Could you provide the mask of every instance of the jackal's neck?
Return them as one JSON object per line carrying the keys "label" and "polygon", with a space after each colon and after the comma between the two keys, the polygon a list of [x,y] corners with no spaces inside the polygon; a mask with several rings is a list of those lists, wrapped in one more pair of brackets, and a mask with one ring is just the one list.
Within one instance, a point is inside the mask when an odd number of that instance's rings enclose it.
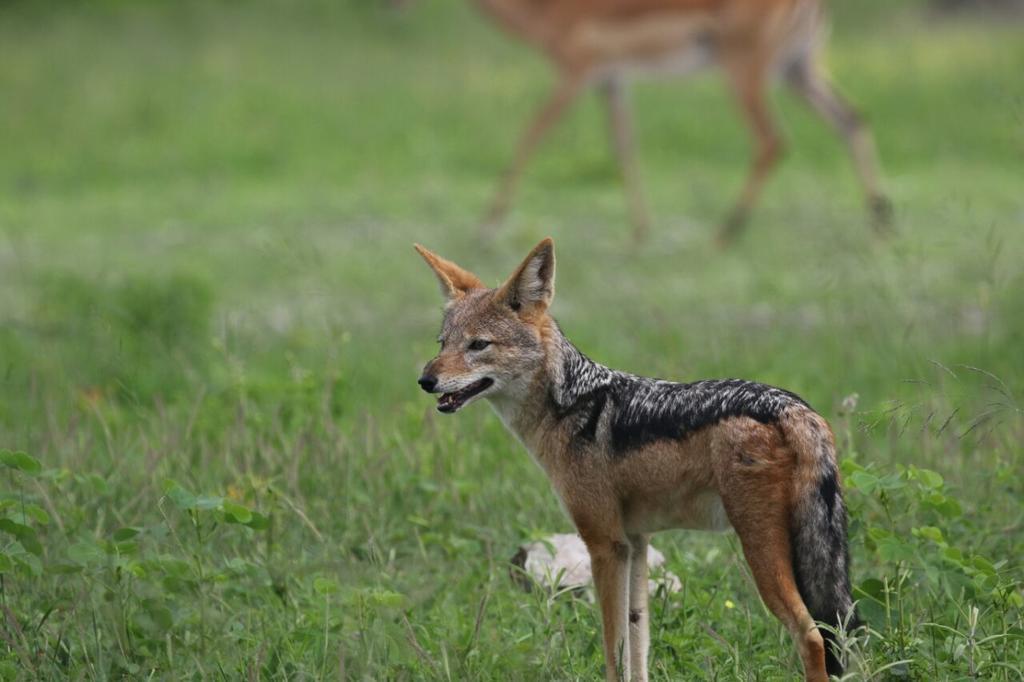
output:
{"label": "jackal's neck", "polygon": [[561,331],[556,322],[552,321],[553,332],[549,341],[547,371],[549,382],[548,388],[550,396],[559,408],[568,408],[574,406],[579,399],[608,384],[612,381],[615,372],[607,367],[591,360],[570,342]]}
{"label": "jackal's neck", "polygon": [[550,319],[542,330],[544,360],[536,373],[510,386],[501,394],[491,398],[492,404],[507,427],[532,451],[538,450],[537,443],[544,438],[543,425],[548,423],[553,409],[559,413],[570,408],[586,395],[610,383],[616,372],[589,359],[566,338],[554,320]]}

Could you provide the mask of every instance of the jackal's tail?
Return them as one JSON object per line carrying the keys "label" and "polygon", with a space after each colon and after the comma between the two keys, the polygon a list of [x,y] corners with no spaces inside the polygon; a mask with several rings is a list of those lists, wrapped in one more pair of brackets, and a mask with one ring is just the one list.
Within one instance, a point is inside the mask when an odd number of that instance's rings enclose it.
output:
{"label": "jackal's tail", "polygon": [[[812,617],[834,628],[843,627],[851,629],[859,626],[851,594],[847,537],[847,516],[840,488],[833,435],[825,420],[810,410],[801,409],[792,413],[784,423],[786,434],[796,449],[798,469],[791,525],[793,563],[798,590]],[[838,653],[835,649],[835,635],[822,627],[820,631],[825,641],[826,668],[829,674],[841,675],[843,671]]]}

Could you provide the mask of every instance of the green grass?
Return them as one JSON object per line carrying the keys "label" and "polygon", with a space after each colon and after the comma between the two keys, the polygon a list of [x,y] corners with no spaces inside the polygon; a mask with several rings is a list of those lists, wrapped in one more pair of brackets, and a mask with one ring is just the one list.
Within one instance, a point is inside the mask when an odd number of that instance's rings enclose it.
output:
{"label": "green grass", "polygon": [[[709,236],[737,193],[749,152],[747,134],[718,77],[640,83],[634,93],[643,172],[657,222],[648,243],[630,245],[624,203],[596,102],[586,99],[554,133],[528,172],[510,223],[492,244],[476,239],[477,222],[524,120],[552,81],[540,58],[497,32],[461,3],[420,3],[399,15],[375,3],[6,4],[0,13],[0,449],[8,449],[0,481],[0,678],[595,679],[602,668],[597,614],[587,602],[515,589],[506,562],[522,540],[570,528],[540,471],[483,404],[450,419],[437,414],[413,381],[434,350],[440,303],[433,278],[410,247],[416,240],[498,282],[540,237],[554,235],[560,257],[555,312],[567,334],[593,358],[631,371],[681,379],[739,375],[795,389],[829,418],[840,438],[848,491],[855,586],[873,633],[851,644],[854,678],[1021,680],[1024,422],[1024,93],[1021,27],[924,20],[914,6],[839,3],[828,60],[837,81],[874,124],[899,232],[883,242],[870,236],[851,168],[832,133],[783,91],[775,99],[790,145],[744,239],[727,253],[714,250]],[[686,590],[658,598],[652,617],[654,679],[792,679],[800,668],[786,635],[760,604],[732,536],[673,532],[655,537]]]}

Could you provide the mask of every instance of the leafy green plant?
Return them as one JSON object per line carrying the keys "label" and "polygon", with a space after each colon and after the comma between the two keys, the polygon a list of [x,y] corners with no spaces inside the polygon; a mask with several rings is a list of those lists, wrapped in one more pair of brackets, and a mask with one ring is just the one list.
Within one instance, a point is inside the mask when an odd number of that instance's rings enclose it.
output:
{"label": "leafy green plant", "polygon": [[[896,465],[886,474],[848,458],[842,463],[846,482],[863,503],[855,508],[855,518],[877,518],[877,523],[859,523],[859,533],[872,565],[886,568],[883,573],[861,579],[854,590],[862,613],[880,636],[880,641],[902,660],[943,660],[958,666],[966,661],[965,672],[973,676],[999,665],[1021,672],[1003,656],[1007,639],[1019,640],[1024,633],[1019,628],[1006,630],[1007,623],[1019,622],[1022,607],[1021,578],[1006,559],[994,559],[950,542],[950,536],[967,537],[974,530],[960,503],[948,492],[942,476],[928,469]],[[934,601],[963,605],[955,617],[957,627],[922,621],[913,617],[908,595],[924,592]]]}
{"label": "leafy green plant", "polygon": [[39,461],[27,453],[19,451],[0,450],[0,465],[5,475],[14,482],[11,492],[0,493],[0,530],[6,534],[7,542],[0,546],[0,574],[13,573],[16,569],[25,574],[36,576],[41,573],[40,557],[44,553],[38,530],[50,524],[50,515],[36,502],[34,494],[25,490],[28,478],[37,476],[42,471]]}

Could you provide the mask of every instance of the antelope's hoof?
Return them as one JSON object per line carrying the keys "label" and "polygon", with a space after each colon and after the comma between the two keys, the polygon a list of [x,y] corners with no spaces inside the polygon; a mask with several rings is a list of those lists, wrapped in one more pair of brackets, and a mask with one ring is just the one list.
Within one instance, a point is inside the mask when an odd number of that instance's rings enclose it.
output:
{"label": "antelope's hoof", "polygon": [[892,202],[885,195],[879,195],[870,198],[868,201],[868,207],[870,215],[871,227],[878,235],[887,235],[894,232],[894,210]]}
{"label": "antelope's hoof", "polygon": [[634,219],[632,222],[632,238],[635,244],[639,244],[646,241],[650,232],[650,220],[645,217],[640,219]]}
{"label": "antelope's hoof", "polygon": [[747,224],[749,215],[748,211],[742,209],[738,209],[733,211],[723,223],[716,233],[714,240],[715,245],[719,248],[724,249],[730,247],[737,239],[744,230]]}

